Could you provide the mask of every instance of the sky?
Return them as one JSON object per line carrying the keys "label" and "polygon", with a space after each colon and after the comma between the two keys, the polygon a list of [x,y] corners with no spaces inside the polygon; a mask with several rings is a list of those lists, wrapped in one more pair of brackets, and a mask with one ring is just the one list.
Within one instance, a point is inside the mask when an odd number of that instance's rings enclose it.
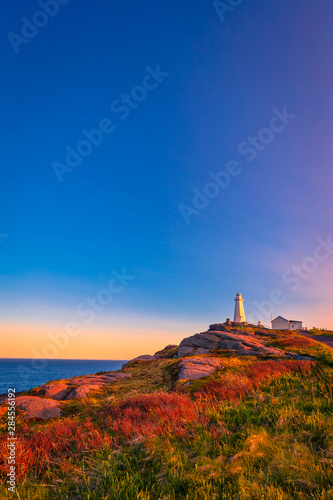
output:
{"label": "sky", "polygon": [[306,327],[333,328],[331,275],[333,271],[332,180],[333,72],[331,58],[333,43],[331,24],[333,5],[324,0],[264,2],[239,1],[236,7],[222,7],[223,2],[163,2],[48,0],[7,2],[2,16],[0,49],[4,68],[0,83],[2,124],[2,165],[0,181],[0,328],[2,357],[42,357],[108,359],[126,359],[158,350],[233,316],[234,296],[241,291],[248,321],[270,324],[270,314],[303,321]]}

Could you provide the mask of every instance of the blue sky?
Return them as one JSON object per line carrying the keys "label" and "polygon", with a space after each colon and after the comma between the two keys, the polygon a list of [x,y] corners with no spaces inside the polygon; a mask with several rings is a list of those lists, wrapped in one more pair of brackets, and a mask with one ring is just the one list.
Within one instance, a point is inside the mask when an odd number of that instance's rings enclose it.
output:
{"label": "blue sky", "polygon": [[[153,319],[179,323],[180,339],[184,328],[197,324],[199,329],[232,315],[234,294],[243,292],[246,311],[254,309],[253,302],[267,300],[273,289],[282,288],[287,302],[274,310],[274,314],[291,315],[333,329],[332,295],[327,278],[333,269],[331,253],[294,291],[280,279],[284,272],[313,254],[318,237],[327,238],[332,230],[331,176],[332,86],[332,5],[322,0],[266,2],[243,2],[221,21],[212,2],[120,2],[116,3],[68,1],[27,43],[18,44],[16,52],[7,36],[9,32],[22,36],[23,16],[31,21],[41,8],[34,0],[7,2],[3,15],[1,53],[4,64],[4,77],[0,83],[3,116],[0,233],[9,235],[1,241],[1,312],[4,324],[43,322],[44,326],[60,325],[75,314],[76,305],[105,286],[112,271],[125,268],[136,277],[96,319],[96,332],[102,324],[114,335],[115,318],[139,318],[141,329]],[[66,145],[75,148],[84,138],[81,131],[95,129],[103,118],[111,119],[116,129],[102,139],[71,173],[65,173],[61,184],[52,167],[53,162],[65,163]],[[224,170],[231,159],[240,163],[241,174],[231,177],[230,184],[185,224],[178,205],[191,205],[195,188],[202,192],[210,178],[209,173]],[[250,162],[237,151],[239,144],[268,126],[275,110],[286,108],[296,117]],[[142,84],[148,66],[154,70],[158,66],[167,75],[123,120],[109,108],[113,102]]]}

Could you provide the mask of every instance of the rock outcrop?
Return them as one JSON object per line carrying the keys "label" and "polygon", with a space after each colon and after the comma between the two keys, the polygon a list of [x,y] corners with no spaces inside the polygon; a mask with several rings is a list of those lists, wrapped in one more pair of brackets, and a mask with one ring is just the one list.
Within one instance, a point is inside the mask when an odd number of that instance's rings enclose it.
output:
{"label": "rock outcrop", "polygon": [[88,395],[91,391],[95,391],[100,389],[104,385],[95,383],[96,384],[83,384],[76,387],[65,397],[65,400],[78,399],[80,399],[88,396]]}
{"label": "rock outcrop", "polygon": [[111,372],[111,373],[100,374],[83,376],[75,377],[67,380],[73,386],[79,386],[88,384],[91,385],[93,384],[104,385],[110,384],[126,378],[132,377],[131,374]]}
{"label": "rock outcrop", "polygon": [[85,398],[93,392],[101,389],[105,386],[132,377],[132,374],[120,372],[112,372],[108,373],[75,377],[57,382],[55,381],[47,383],[35,389],[33,395],[20,396],[16,398],[17,407],[24,411],[24,418],[38,418],[47,419],[59,417],[62,403],[68,400]]}
{"label": "rock outcrop", "polygon": [[241,332],[234,329],[229,329],[225,328],[225,331],[219,330],[211,330],[196,334],[183,340],[180,344],[178,351],[178,358],[190,355],[206,354],[216,350],[226,350],[239,355],[269,355],[283,357],[288,357],[289,354],[279,349],[266,345],[267,341],[260,336],[246,332]]}
{"label": "rock outcrop", "polygon": [[34,418],[47,419],[59,417],[61,409],[60,403],[52,399],[47,399],[41,398],[34,396],[21,396],[16,399],[16,406],[24,412],[24,417],[28,419]]}
{"label": "rock outcrop", "polygon": [[193,380],[201,378],[209,375],[215,371],[219,369],[223,368],[223,360],[219,358],[215,357],[209,357],[204,356],[202,357],[197,357],[185,358],[179,363],[180,371],[178,376],[178,380],[182,381],[187,380]]}
{"label": "rock outcrop", "polygon": [[158,351],[153,355],[142,355],[132,359],[128,361],[122,365],[122,369],[128,366],[134,361],[148,361],[162,358],[166,358],[177,357],[177,353],[178,347],[177,345],[168,345],[163,349],[159,351]]}
{"label": "rock outcrop", "polygon": [[91,375],[74,377],[64,381],[48,383],[38,388],[38,390],[35,395],[53,399],[59,401],[64,401],[72,399],[77,399],[85,397],[93,390],[97,390],[103,387],[103,386],[111,384],[133,376],[131,374],[118,372],[110,372],[110,373]]}
{"label": "rock outcrop", "polygon": [[134,361],[148,361],[158,359],[156,355],[142,355],[140,356],[139,356],[130,360],[122,365],[122,369],[126,368],[128,366]]}
{"label": "rock outcrop", "polygon": [[36,393],[36,396],[44,396],[47,398],[51,398],[58,401],[63,400],[64,400],[70,391],[72,387],[68,384],[62,383],[58,383],[60,384],[52,384],[41,386],[40,390]]}
{"label": "rock outcrop", "polygon": [[[111,372],[92,375],[75,377],[59,381],[53,381],[45,384],[31,391],[35,395],[24,395],[16,397],[16,406],[23,411],[24,418],[28,419],[33,418],[49,419],[59,417],[61,411],[61,407],[64,402],[74,399],[79,399],[87,397],[92,392],[100,390],[105,386],[132,377],[132,374],[121,372]],[[3,407],[6,412],[7,407]]]}

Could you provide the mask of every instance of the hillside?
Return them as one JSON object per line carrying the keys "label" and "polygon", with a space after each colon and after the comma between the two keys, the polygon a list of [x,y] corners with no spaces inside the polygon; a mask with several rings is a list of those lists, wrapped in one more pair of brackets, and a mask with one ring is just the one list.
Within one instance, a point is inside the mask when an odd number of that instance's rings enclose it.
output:
{"label": "hillside", "polygon": [[[248,326],[211,325],[209,330],[183,340],[179,346],[169,346],[152,356],[145,355],[126,364],[122,370],[50,382],[17,398],[16,492],[22,500],[66,499],[71,500],[157,500],[266,499],[275,500],[312,498],[323,500],[333,499],[333,349],[305,335]],[[1,498],[12,498],[17,495],[7,491],[7,406],[3,404],[1,418]]]}

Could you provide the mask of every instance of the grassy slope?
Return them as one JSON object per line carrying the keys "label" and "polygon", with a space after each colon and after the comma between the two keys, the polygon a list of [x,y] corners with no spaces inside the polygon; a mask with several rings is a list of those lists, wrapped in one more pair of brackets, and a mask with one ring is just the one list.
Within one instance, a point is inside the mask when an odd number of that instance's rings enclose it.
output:
{"label": "grassy slope", "polygon": [[[314,498],[319,500],[333,499],[333,350],[309,339],[293,334],[281,334],[270,340],[271,344],[286,350],[314,356],[317,363],[288,361],[282,362],[254,358],[230,357],[223,353],[215,353],[223,358],[225,368],[209,377],[184,385],[175,384],[178,361],[172,358],[132,364],[127,370],[135,376],[106,389],[98,396],[66,402],[64,417],[55,421],[19,421],[18,467],[20,472],[17,489],[22,500],[67,499],[163,500],[236,499],[267,499],[274,500]],[[5,422],[2,418],[1,432],[6,439]],[[3,485],[0,491],[1,498],[7,498]],[[2,463],[2,478],[7,471]]]}
{"label": "grassy slope", "polygon": [[322,336],[333,337],[333,331],[327,330],[312,329],[308,331],[311,335],[320,336]]}

